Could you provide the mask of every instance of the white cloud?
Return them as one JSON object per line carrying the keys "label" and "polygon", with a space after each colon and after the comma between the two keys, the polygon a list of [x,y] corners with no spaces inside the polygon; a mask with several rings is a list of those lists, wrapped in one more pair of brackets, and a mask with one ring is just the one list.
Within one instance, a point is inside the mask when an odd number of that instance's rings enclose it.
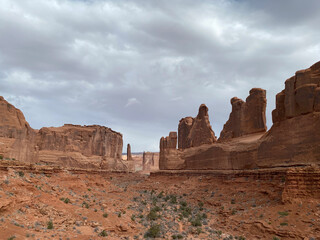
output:
{"label": "white cloud", "polygon": [[139,101],[135,98],[129,98],[126,105],[124,106],[127,107],[131,106],[135,104],[139,104],[141,102]]}

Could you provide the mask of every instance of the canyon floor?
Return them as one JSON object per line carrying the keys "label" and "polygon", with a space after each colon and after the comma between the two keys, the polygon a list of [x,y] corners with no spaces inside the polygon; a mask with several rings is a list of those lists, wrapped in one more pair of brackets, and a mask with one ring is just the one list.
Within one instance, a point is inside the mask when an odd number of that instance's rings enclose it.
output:
{"label": "canyon floor", "polygon": [[88,171],[72,171],[60,168],[34,167],[20,166],[16,164],[6,163],[0,171],[0,239],[144,239],[148,238],[173,239],[320,239],[320,204],[316,201],[288,203],[283,203],[280,198],[286,181],[282,178],[256,179],[248,177],[228,178],[220,178],[213,175],[154,174],[124,173]]}

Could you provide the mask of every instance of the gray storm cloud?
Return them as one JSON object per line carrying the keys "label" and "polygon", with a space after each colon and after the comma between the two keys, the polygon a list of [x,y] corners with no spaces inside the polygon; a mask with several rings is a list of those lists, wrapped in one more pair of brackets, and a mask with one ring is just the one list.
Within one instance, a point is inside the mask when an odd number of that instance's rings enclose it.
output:
{"label": "gray storm cloud", "polygon": [[229,99],[235,96],[245,99],[251,87],[260,87],[267,90],[268,103],[267,112],[268,126],[271,126],[271,111],[274,107],[275,94],[283,88],[285,80],[294,74],[296,70],[307,68],[320,58],[320,33],[317,26],[320,21],[320,2],[316,0],[306,2],[295,0],[274,1],[234,0],[204,1],[110,1],[98,0],[94,1],[56,0],[0,0],[0,94],[23,111],[31,126],[35,128],[46,126],[59,126],[65,123],[84,124],[98,124],[107,126],[124,134],[124,144],[131,143],[132,151],[158,151],[159,138],[172,130],[176,130],[179,119],[185,116],[196,116],[199,104],[206,103],[209,108],[210,120],[215,133],[219,134],[231,110]]}

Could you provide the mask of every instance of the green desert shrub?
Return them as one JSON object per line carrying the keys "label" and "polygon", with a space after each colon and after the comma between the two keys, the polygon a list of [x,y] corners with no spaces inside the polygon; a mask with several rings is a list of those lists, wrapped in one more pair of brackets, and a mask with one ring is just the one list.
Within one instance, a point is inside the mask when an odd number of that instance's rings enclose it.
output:
{"label": "green desert shrub", "polygon": [[160,225],[152,225],[145,234],[144,237],[147,238],[155,238],[160,237],[160,234],[161,230]]}

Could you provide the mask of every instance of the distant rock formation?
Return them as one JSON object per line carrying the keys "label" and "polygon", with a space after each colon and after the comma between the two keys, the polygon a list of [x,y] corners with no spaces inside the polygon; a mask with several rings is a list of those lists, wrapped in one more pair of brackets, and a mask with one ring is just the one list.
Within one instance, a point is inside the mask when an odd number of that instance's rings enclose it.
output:
{"label": "distant rock formation", "polygon": [[[229,119],[225,125],[218,142],[211,137],[207,121],[202,121],[204,115],[207,120],[207,108],[201,105],[197,119],[189,117],[181,119],[178,128],[178,145],[179,149],[175,149],[175,144],[168,146],[167,142],[176,138],[170,137],[160,139],[160,169],[185,170],[183,169],[198,170],[212,169],[221,170],[234,170],[279,167],[304,166],[311,164],[320,164],[320,94],[320,61],[308,69],[299,71],[291,78],[285,82],[285,89],[276,96],[276,108],[272,114],[274,123],[270,130],[266,132],[265,115],[266,101],[264,89],[252,89],[249,96],[245,102],[237,98],[231,99],[232,109]],[[211,139],[212,143],[202,139]]]}
{"label": "distant rock formation", "polygon": [[157,165],[158,165],[159,161],[159,155],[158,153],[150,152],[143,152],[143,170],[146,171],[154,170]]}
{"label": "distant rock formation", "polygon": [[249,91],[250,95],[247,97],[246,102],[240,99],[235,97],[231,99],[232,111],[230,114],[229,119],[224,126],[223,130],[221,131],[219,141],[223,141],[228,139],[261,132],[266,132],[267,129],[266,124],[266,119],[265,115],[266,109],[266,91],[262,89],[258,88],[254,88]]}
{"label": "distant rock formation", "polygon": [[131,147],[130,144],[127,144],[127,161],[132,161]]}
{"label": "distant rock formation", "polygon": [[177,132],[170,132],[168,136],[164,138],[163,136],[160,140],[160,144],[159,163],[159,169],[179,169],[183,167],[179,165],[181,161],[177,151],[176,152],[177,140]]}
{"label": "distant rock formation", "polygon": [[68,167],[90,168],[113,169],[123,169],[120,162],[122,155],[122,135],[106,127],[96,125],[88,126],[65,124],[64,126],[60,127],[41,128],[37,135],[36,146],[37,152],[36,157],[37,161],[53,164],[62,164]]}
{"label": "distant rock formation", "polygon": [[0,155],[6,158],[15,159],[23,162],[53,164],[66,167],[88,168],[101,169],[124,170],[128,168],[121,160],[123,143],[121,134],[106,127],[95,125],[89,126],[85,126],[66,124],[61,127],[57,127],[43,128],[38,131],[31,128],[25,119],[23,113],[12,105],[7,102],[3,97],[0,97]]}

